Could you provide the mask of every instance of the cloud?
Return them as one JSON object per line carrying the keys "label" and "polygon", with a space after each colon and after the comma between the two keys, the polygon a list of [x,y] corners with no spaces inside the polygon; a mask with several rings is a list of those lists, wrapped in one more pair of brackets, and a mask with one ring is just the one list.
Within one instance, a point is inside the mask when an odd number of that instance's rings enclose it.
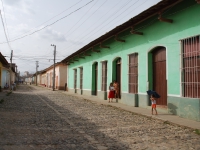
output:
{"label": "cloud", "polygon": [[50,28],[47,28],[43,29],[44,30],[38,32],[37,34],[39,37],[40,38],[53,41],[61,42],[65,42],[66,40],[65,36],[63,36],[65,35],[61,33]]}
{"label": "cloud", "polygon": [[33,3],[33,0],[28,0],[30,1],[24,0],[5,0],[4,3],[6,6],[6,10],[10,11],[8,12],[14,12],[12,11],[17,12],[21,12],[27,14],[35,14],[34,8],[33,10],[31,7]]}
{"label": "cloud", "polygon": [[14,6],[19,6],[20,4],[21,2],[22,4],[22,0],[6,0],[3,2],[7,5]]}
{"label": "cloud", "polygon": [[9,32],[10,38],[15,39],[17,37],[21,37],[26,34],[31,33],[29,31],[33,29],[34,28],[32,28],[26,24],[22,23],[14,26],[9,26],[9,31],[11,31],[13,32]]}
{"label": "cloud", "polygon": [[73,45],[79,46],[80,44],[81,46],[85,44],[84,42],[83,44],[83,42],[70,39],[66,41],[69,41],[67,42]]}

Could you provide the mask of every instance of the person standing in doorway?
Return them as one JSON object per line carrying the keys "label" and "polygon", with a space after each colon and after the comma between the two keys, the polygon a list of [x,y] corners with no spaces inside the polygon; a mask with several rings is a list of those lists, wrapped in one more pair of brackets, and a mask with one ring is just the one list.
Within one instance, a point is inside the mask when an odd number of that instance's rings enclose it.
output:
{"label": "person standing in doorway", "polygon": [[118,102],[119,94],[119,85],[116,80],[115,80],[113,84],[115,90],[115,94],[116,102]]}

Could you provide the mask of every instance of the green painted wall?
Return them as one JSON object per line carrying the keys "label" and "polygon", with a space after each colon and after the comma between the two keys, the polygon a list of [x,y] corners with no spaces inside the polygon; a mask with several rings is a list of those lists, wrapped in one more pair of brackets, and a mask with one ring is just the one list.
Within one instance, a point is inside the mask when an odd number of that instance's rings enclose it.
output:
{"label": "green painted wall", "polygon": [[195,98],[191,98],[177,97],[168,97],[168,109],[169,113],[171,113],[175,115],[179,115],[178,116],[194,120],[199,121],[200,121],[200,100]]}
{"label": "green painted wall", "polygon": [[[144,23],[138,26],[144,34],[143,36],[129,34],[128,31],[121,34],[121,38],[127,41],[124,43],[114,41],[114,37],[102,44],[107,45],[111,47],[110,49],[101,49],[101,53],[89,52],[92,56],[86,56],[85,59],[80,59],[69,66],[69,88],[73,88],[73,82],[74,74],[73,69],[80,67],[83,67],[83,89],[90,90],[92,89],[92,65],[94,62],[98,62],[98,90],[101,91],[101,61],[108,60],[108,71],[107,86],[113,79],[112,69],[113,65],[113,60],[118,57],[121,57],[122,65],[122,80],[121,89],[122,93],[128,93],[128,55],[132,53],[137,52],[139,57],[138,61],[139,89],[138,93],[145,93],[148,88],[148,80],[150,82],[149,86],[152,87],[151,69],[152,65],[147,66],[147,65],[151,58],[147,53],[157,46],[162,46],[166,47],[167,61],[167,74],[168,94],[175,95],[180,95],[180,53],[181,49],[179,40],[185,38],[196,35],[200,34],[200,6],[194,1],[192,6],[187,8],[183,8],[178,12],[175,7],[166,13],[165,14],[166,18],[169,18],[174,20],[173,24],[158,21],[156,17],[151,18]],[[100,49],[98,45],[94,49]],[[190,2],[183,1],[186,3],[192,3]],[[180,5],[179,8],[184,7]]]}

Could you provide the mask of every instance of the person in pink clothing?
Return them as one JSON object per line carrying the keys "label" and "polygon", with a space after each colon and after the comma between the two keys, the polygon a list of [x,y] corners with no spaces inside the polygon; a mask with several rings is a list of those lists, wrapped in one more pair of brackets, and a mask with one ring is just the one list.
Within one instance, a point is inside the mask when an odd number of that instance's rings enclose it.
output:
{"label": "person in pink clothing", "polygon": [[[115,97],[114,89],[113,84],[114,83],[110,83],[109,89],[109,93],[108,97],[109,99],[109,103],[112,102],[114,97]],[[111,98],[111,101],[110,100]]]}

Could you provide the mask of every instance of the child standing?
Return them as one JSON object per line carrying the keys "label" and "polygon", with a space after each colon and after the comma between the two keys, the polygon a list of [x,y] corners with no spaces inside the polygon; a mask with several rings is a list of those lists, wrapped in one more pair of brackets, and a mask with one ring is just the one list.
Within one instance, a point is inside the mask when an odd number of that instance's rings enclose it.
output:
{"label": "child standing", "polygon": [[110,102],[110,98],[112,103],[114,96],[114,90],[113,83],[110,83],[109,89],[109,93],[108,97],[109,99],[109,104]]}
{"label": "child standing", "polygon": [[154,95],[152,94],[150,97],[150,98],[152,105],[152,116],[153,114],[153,110],[155,110],[157,116],[156,104],[156,100]]}
{"label": "child standing", "polygon": [[117,81],[115,80],[113,84],[113,86],[115,91],[114,95],[115,93],[116,102],[118,102],[119,94],[119,85]]}

